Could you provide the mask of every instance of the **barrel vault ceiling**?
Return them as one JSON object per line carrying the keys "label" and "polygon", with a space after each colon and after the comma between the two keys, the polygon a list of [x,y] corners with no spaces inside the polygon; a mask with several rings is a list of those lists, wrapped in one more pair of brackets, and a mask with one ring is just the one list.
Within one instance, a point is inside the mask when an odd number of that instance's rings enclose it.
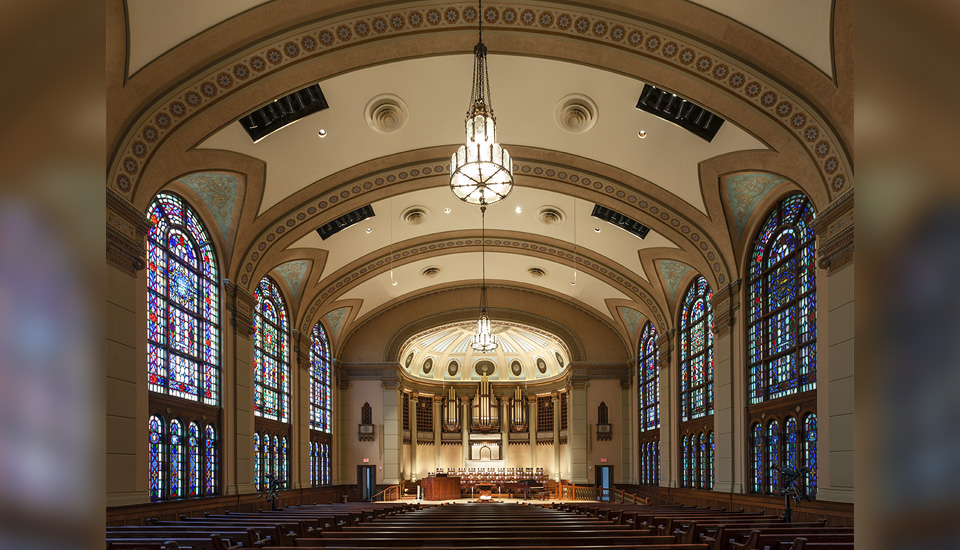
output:
{"label": "barrel vault ceiling", "polygon": [[[251,291],[265,273],[277,279],[289,299],[296,328],[305,331],[322,319],[340,346],[354,329],[385,311],[411,302],[434,304],[423,315],[474,309],[478,304],[423,300],[453,287],[480,287],[480,211],[457,200],[448,188],[449,158],[462,141],[478,15],[474,2],[425,2],[236,0],[232,2],[113,0],[108,1],[108,187],[143,211],[160,188],[180,192],[195,204],[215,239],[225,278]],[[628,358],[644,321],[651,318],[662,331],[671,328],[680,294],[696,272],[703,273],[716,291],[738,279],[750,233],[774,197],[796,188],[808,193],[819,211],[852,187],[852,4],[842,0],[800,2],[607,0],[591,2],[483,2],[483,15],[499,141],[513,156],[516,183],[507,199],[489,208],[486,217],[486,271],[492,305],[507,309],[521,305],[496,302],[496,288],[509,287],[549,300],[564,300],[617,333]],[[253,143],[236,120],[269,102],[311,84],[319,84],[330,106]],[[722,116],[726,121],[711,142],[634,107],[646,83],[673,92]],[[651,228],[644,240],[590,215],[596,203],[626,215]],[[323,240],[314,230],[336,217],[370,204],[376,215]],[[572,97],[589,112],[568,109]],[[576,331],[577,320],[554,319]],[[373,113],[386,98],[392,108]]]}

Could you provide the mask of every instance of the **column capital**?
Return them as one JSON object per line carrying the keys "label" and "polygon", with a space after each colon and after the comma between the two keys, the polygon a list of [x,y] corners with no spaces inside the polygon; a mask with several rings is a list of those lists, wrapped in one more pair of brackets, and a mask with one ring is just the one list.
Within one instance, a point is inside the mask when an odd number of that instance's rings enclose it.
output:
{"label": "column capital", "polygon": [[396,377],[391,379],[382,379],[381,384],[383,389],[393,389],[399,391],[400,387],[400,382]]}
{"label": "column capital", "polygon": [[106,262],[120,269],[129,275],[135,276],[138,271],[146,267],[145,236],[153,225],[147,217],[117,193],[107,187],[106,202]]}
{"label": "column capital", "polygon": [[225,304],[227,309],[231,314],[231,319],[237,332],[248,336],[254,334],[254,310],[256,302],[255,296],[245,289],[230,280],[224,279],[223,283],[227,300]]}
{"label": "column capital", "polygon": [[736,320],[735,313],[739,308],[740,303],[739,296],[743,279],[737,279],[714,293],[711,302],[714,314],[713,323],[713,329],[714,335],[720,336],[729,333]]}
{"label": "column capital", "polygon": [[292,329],[291,339],[293,350],[294,350],[301,369],[309,371],[310,367],[311,337],[313,336],[309,333],[303,333],[296,329]]}
{"label": "column capital", "polygon": [[350,386],[350,380],[348,379],[338,379],[337,382],[337,388],[340,390],[348,390]]}
{"label": "column capital", "polygon": [[854,190],[851,189],[819,213],[811,225],[816,235],[818,247],[817,254],[819,267],[828,270],[828,275],[832,275],[836,271],[854,261]]}

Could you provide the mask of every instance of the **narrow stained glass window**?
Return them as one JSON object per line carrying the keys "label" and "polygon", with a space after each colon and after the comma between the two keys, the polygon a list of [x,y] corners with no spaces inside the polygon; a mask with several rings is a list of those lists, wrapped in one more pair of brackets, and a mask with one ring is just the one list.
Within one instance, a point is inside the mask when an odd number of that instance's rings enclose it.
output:
{"label": "narrow stained glass window", "polygon": [[772,494],[779,494],[780,487],[779,482],[779,473],[773,466],[780,466],[780,442],[779,425],[776,420],[771,420],[768,425],[767,432],[767,460],[768,492]]}
{"label": "narrow stained glass window", "polygon": [[784,465],[791,469],[799,469],[797,452],[798,450],[798,435],[796,418],[791,416],[787,418],[784,424]]}
{"label": "narrow stained glass window", "polygon": [[330,401],[331,391],[330,363],[331,359],[328,340],[322,325],[318,322],[313,328],[310,358],[310,428],[325,433],[331,433],[331,405]]}
{"label": "narrow stained glass window", "polygon": [[164,462],[164,423],[163,419],[157,416],[151,416],[149,420],[148,468],[148,476],[149,492],[151,500],[155,500],[165,498],[166,494],[165,487]]}
{"label": "narrow stained glass window", "polygon": [[165,192],[157,195],[146,214],[153,224],[147,236],[147,332],[148,384],[151,391],[211,405],[219,405],[220,359],[219,289],[217,266],[211,240],[196,214],[179,196]]}
{"label": "narrow stained glass window", "polygon": [[659,352],[656,341],[658,336],[657,332],[652,323],[648,321],[644,326],[639,342],[640,353],[638,362],[639,366],[640,410],[640,425],[641,431],[655,429],[660,427],[659,402]]}
{"label": "narrow stained glass window", "polygon": [[753,474],[752,489],[754,493],[764,493],[764,471],[765,467],[764,460],[764,444],[762,427],[760,423],[755,423],[751,429],[751,461]]}
{"label": "narrow stained glass window", "polygon": [[703,417],[713,414],[713,335],[712,292],[704,276],[698,276],[691,284],[685,295],[680,318],[680,388],[681,420],[686,421]]}
{"label": "narrow stained glass window", "polygon": [[284,302],[278,287],[269,277],[263,277],[255,292],[256,305],[254,343],[254,412],[256,416],[290,423],[290,377],[289,336],[288,319]]}
{"label": "narrow stained glass window", "polygon": [[708,478],[708,483],[706,488],[712,490],[714,486],[715,451],[714,432],[710,431],[708,439],[708,466],[707,470]]}
{"label": "narrow stained glass window", "polygon": [[201,488],[200,481],[201,466],[200,451],[200,439],[199,427],[196,423],[192,422],[188,425],[187,442],[187,495],[192,497],[200,495]]}
{"label": "narrow stained glass window", "polygon": [[682,481],[682,487],[692,487],[692,482],[690,474],[691,466],[689,441],[688,436],[684,435],[681,442],[683,456]]}
{"label": "narrow stained glass window", "polygon": [[170,483],[170,497],[177,498],[183,496],[183,464],[184,456],[183,433],[182,425],[179,420],[175,419],[170,422],[169,439],[169,461]]}
{"label": "narrow stained glass window", "polygon": [[812,203],[802,194],[794,194],[780,201],[762,226],[751,254],[747,280],[749,306],[747,367],[750,404],[756,404],[816,388],[816,346],[815,237],[811,224],[815,216]]}
{"label": "narrow stained glass window", "polygon": [[255,433],[253,438],[254,452],[254,483],[257,490],[262,490],[263,486],[262,468],[263,456],[261,448],[261,439],[259,433]]}
{"label": "narrow stained glass window", "polygon": [[804,456],[805,462],[804,466],[809,469],[809,473],[805,475],[805,487],[808,496],[812,497],[816,495],[817,491],[817,467],[818,463],[817,454],[817,423],[816,414],[810,413],[804,419]]}
{"label": "narrow stained glass window", "polygon": [[204,452],[204,478],[205,488],[204,490],[206,495],[215,495],[217,486],[217,457],[216,448],[217,440],[215,427],[208,424],[205,429]]}

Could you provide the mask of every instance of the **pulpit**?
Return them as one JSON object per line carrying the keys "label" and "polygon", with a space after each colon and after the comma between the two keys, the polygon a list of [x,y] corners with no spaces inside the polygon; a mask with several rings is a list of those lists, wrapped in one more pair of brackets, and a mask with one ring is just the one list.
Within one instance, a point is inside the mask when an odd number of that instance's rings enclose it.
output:
{"label": "pulpit", "polygon": [[448,477],[427,477],[422,480],[422,484],[425,500],[451,500],[460,498],[460,477],[446,476]]}

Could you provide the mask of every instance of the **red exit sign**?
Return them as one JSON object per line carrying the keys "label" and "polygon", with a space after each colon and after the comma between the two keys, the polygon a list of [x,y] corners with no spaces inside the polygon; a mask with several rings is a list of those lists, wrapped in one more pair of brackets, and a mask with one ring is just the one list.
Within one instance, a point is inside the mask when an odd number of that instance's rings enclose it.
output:
{"label": "red exit sign", "polygon": [[601,458],[601,462],[603,463],[607,462],[607,459],[605,458]]}
{"label": "red exit sign", "polygon": [[364,458],[363,461],[364,463],[368,463],[369,462],[369,458]]}

